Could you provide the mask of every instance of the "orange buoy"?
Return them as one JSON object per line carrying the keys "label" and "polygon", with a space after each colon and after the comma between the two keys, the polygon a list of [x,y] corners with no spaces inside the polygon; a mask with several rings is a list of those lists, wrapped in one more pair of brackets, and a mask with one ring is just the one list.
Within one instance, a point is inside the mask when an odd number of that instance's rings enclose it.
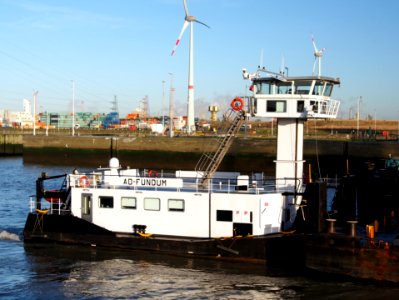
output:
{"label": "orange buoy", "polygon": [[244,102],[242,98],[236,97],[231,103],[231,105],[232,109],[236,111],[240,111],[242,110],[244,106]]}

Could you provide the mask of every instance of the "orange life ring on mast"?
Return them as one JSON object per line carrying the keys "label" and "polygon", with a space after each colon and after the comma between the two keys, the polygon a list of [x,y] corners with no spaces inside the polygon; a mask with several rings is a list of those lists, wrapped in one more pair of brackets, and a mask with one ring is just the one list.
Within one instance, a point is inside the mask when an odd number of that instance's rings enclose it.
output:
{"label": "orange life ring on mast", "polygon": [[232,109],[236,111],[240,111],[242,110],[244,106],[244,102],[243,99],[239,98],[240,97],[236,97],[236,98],[232,100],[231,105]]}
{"label": "orange life ring on mast", "polygon": [[148,173],[148,177],[151,177],[151,175],[154,175],[154,177],[158,177],[158,175],[156,171],[154,170],[149,170]]}
{"label": "orange life ring on mast", "polygon": [[86,188],[90,186],[90,181],[88,177],[84,175],[85,176],[81,176],[79,180],[79,183],[81,187]]}

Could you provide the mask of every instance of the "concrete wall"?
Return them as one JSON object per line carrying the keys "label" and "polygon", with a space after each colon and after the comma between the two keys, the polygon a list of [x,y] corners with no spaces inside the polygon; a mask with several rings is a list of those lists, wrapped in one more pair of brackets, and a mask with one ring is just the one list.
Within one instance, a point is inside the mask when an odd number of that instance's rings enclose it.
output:
{"label": "concrete wall", "polygon": [[[212,150],[217,146],[215,142],[212,138],[194,137],[177,137],[172,139],[165,137],[119,137],[115,138],[109,137],[75,136],[41,136],[23,135],[23,144],[25,149],[55,148],[62,149],[102,150],[109,151],[111,150],[143,151],[180,152],[201,153],[207,150]],[[390,152],[394,157],[399,157],[399,142],[366,142],[317,140],[304,140],[304,157],[321,155],[326,156],[337,156],[385,158]],[[247,154],[259,154],[276,157],[276,140],[252,138],[239,138],[235,139],[229,153],[234,155]],[[3,135],[2,138],[9,144],[21,144],[22,136],[7,136]]]}
{"label": "concrete wall", "polygon": [[17,135],[11,134],[13,135],[7,134],[0,134],[0,155],[21,155],[23,151],[23,140],[22,135],[18,134]]}

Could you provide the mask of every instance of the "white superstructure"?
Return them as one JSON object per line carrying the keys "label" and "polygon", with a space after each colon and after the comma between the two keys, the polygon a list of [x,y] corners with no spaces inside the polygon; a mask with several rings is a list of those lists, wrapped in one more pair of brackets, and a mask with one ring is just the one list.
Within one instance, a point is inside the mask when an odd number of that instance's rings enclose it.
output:
{"label": "white superstructure", "polygon": [[282,231],[281,225],[283,220],[289,226],[293,220],[284,220],[283,215],[284,196],[277,192],[270,182],[265,182],[260,174],[251,176],[225,172],[216,174],[211,184],[205,189],[199,184],[201,176],[198,172],[177,171],[173,174],[158,174],[154,171],[142,172],[135,169],[120,169],[118,159],[112,158],[110,162],[110,167],[90,174],[69,174],[68,179],[71,189],[70,208],[73,215],[86,220],[111,231],[121,233],[131,233],[133,226],[145,226],[146,232],[159,235],[171,235],[179,237],[214,238],[237,235],[262,235]]}

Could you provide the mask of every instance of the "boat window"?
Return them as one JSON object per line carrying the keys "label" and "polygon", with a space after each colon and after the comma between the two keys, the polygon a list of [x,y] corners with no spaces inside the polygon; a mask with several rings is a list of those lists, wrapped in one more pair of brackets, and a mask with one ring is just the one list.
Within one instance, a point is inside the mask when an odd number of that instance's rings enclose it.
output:
{"label": "boat window", "polygon": [[271,86],[270,82],[257,82],[256,85],[257,90],[257,94],[271,94],[272,92],[272,84]]}
{"label": "boat window", "polygon": [[168,210],[171,211],[179,211],[183,212],[185,209],[184,204],[184,200],[182,199],[168,199]]}
{"label": "boat window", "polygon": [[216,219],[218,221],[232,222],[233,220],[233,212],[230,210],[217,210],[217,214]]}
{"label": "boat window", "polygon": [[113,197],[107,196],[100,196],[99,199],[99,204],[101,208],[113,208],[114,206],[114,201]]}
{"label": "boat window", "polygon": [[310,101],[310,104],[312,108],[312,111],[316,112],[317,114],[318,112],[318,108],[319,110],[318,105],[318,101]]}
{"label": "boat window", "polygon": [[332,90],[333,88],[333,84],[329,83],[327,83],[327,84],[324,91],[324,96],[329,96],[327,97],[331,96]]}
{"label": "boat window", "polygon": [[277,112],[281,113],[282,112],[286,112],[286,101],[284,100],[270,100],[268,101],[267,102],[267,106],[266,111],[269,112]]}
{"label": "boat window", "polygon": [[324,86],[324,83],[322,82],[316,82],[314,86],[313,93],[311,94],[316,95],[322,95]]}
{"label": "boat window", "polygon": [[121,207],[124,209],[136,209],[137,207],[137,199],[134,197],[121,197]]}
{"label": "boat window", "polygon": [[292,89],[290,88],[292,87],[291,83],[279,83],[277,86],[277,94],[291,94]]}
{"label": "boat window", "polygon": [[302,100],[298,100],[297,103],[297,112],[304,112],[304,101]]}
{"label": "boat window", "polygon": [[144,198],[144,209],[146,210],[159,211],[160,209],[160,199],[158,198]]}
{"label": "boat window", "polygon": [[300,82],[296,83],[296,90],[295,94],[309,94],[311,86],[311,81],[307,82]]}

